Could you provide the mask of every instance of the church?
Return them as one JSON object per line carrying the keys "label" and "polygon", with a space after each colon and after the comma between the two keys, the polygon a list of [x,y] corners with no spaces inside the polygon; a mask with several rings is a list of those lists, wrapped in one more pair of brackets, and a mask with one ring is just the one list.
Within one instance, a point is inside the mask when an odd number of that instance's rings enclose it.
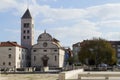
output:
{"label": "church", "polygon": [[59,67],[59,68],[64,66],[65,52],[65,51],[61,45],[60,44],[59,40],[58,40],[54,38],[48,33],[45,30],[44,33],[40,34],[37,40],[37,42],[38,43],[34,44],[34,22],[30,12],[28,8],[22,17],[21,20],[21,46],[26,47],[28,49],[27,54],[27,64],[26,64],[29,68],[30,66],[33,67],[41,67],[45,66],[52,67]]}

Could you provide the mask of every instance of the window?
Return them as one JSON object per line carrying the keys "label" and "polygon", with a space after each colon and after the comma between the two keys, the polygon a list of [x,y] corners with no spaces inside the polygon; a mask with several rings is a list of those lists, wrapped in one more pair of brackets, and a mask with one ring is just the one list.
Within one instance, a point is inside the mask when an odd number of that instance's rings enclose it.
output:
{"label": "window", "polygon": [[29,30],[27,30],[27,33],[29,33]]}
{"label": "window", "polygon": [[55,56],[55,62],[57,60],[57,56]]}
{"label": "window", "polygon": [[28,23],[24,23],[24,28],[29,28],[30,24]]}
{"label": "window", "polygon": [[36,61],[36,56],[34,56],[34,61]]}
{"label": "window", "polygon": [[7,49],[10,50],[11,50],[11,48]]}
{"label": "window", "polygon": [[36,50],[33,50],[33,52],[36,52]]}
{"label": "window", "polygon": [[24,55],[22,53],[22,59],[24,59]]}
{"label": "window", "polygon": [[11,66],[11,62],[9,62],[8,65]]}
{"label": "window", "polygon": [[23,39],[26,39],[26,36],[23,36]]}
{"label": "window", "polygon": [[3,65],[5,65],[5,62],[3,62]]}
{"label": "window", "polygon": [[28,39],[31,37],[27,36],[27,40]]}
{"label": "window", "polygon": [[25,29],[23,32],[24,33],[26,33]]}
{"label": "window", "polygon": [[54,52],[57,52],[57,50],[54,50]]}
{"label": "window", "polygon": [[19,61],[21,58],[19,53],[19,55]]}
{"label": "window", "polygon": [[47,50],[44,50],[44,52],[47,52]]}
{"label": "window", "polygon": [[21,51],[20,47],[19,50],[20,51]]}
{"label": "window", "polygon": [[11,58],[11,54],[9,54],[8,57]]}

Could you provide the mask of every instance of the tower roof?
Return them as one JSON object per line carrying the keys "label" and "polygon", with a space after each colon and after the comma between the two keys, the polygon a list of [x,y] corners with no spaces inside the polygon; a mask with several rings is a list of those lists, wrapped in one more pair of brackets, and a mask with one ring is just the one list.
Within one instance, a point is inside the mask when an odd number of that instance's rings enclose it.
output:
{"label": "tower roof", "polygon": [[22,17],[22,19],[31,19],[32,17],[28,8]]}

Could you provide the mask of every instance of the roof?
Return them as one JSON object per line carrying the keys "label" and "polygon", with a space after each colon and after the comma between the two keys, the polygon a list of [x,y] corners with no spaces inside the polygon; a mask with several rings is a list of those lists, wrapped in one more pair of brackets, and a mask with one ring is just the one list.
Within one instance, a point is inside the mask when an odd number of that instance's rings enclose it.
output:
{"label": "roof", "polygon": [[28,8],[22,17],[22,19],[32,19],[32,17]]}
{"label": "roof", "polygon": [[8,41],[6,42],[0,42],[0,47],[14,47],[12,46],[17,47],[24,48],[26,47],[23,47],[18,44],[16,43],[18,42],[12,42]]}

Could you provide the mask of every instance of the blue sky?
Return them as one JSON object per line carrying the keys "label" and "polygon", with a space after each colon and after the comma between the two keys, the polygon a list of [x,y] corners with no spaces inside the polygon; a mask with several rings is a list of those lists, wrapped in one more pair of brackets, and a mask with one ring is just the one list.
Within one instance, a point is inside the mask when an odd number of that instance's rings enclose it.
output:
{"label": "blue sky", "polygon": [[[29,2],[29,8],[32,15],[34,19],[35,25],[35,43],[37,43],[37,39],[40,34],[44,32],[44,30],[48,30],[46,31],[51,34],[51,35],[59,40],[63,46],[72,46],[72,44],[82,41],[86,39],[90,39],[94,37],[100,37],[109,40],[120,40],[120,0],[28,0]],[[0,42],[7,41],[17,41],[20,45],[20,37],[21,21],[21,17],[24,13],[27,8],[28,5],[27,0],[1,0],[0,5],[0,38]]]}

